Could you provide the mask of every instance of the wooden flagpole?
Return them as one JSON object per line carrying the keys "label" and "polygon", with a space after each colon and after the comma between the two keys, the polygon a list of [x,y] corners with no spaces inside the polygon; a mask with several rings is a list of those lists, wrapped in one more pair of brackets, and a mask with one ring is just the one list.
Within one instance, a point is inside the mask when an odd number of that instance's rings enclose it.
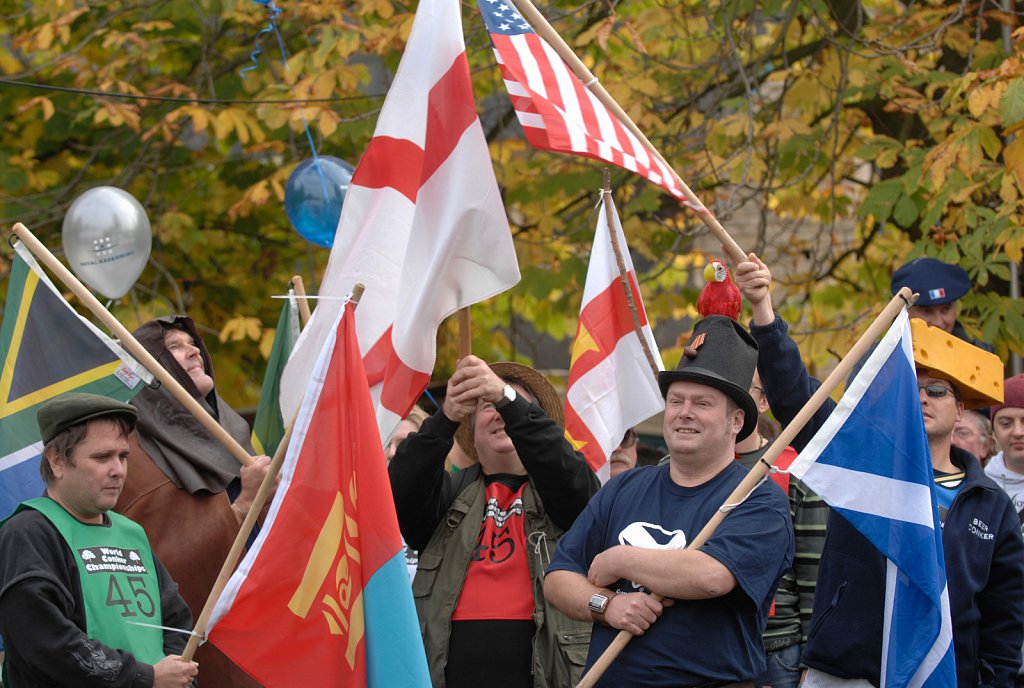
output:
{"label": "wooden flagpole", "polygon": [[603,176],[603,187],[602,194],[606,215],[606,221],[612,247],[616,260],[621,282],[626,296],[627,302],[632,318],[634,330],[654,375],[657,379],[659,369],[643,331],[621,248],[618,241],[618,234],[613,217],[615,212],[611,195],[611,174],[609,169],[605,168]]}
{"label": "wooden flagpole", "polygon": [[18,237],[40,262],[47,266],[57,277],[108,329],[120,342],[121,346],[125,349],[155,377],[200,423],[209,433],[225,447],[240,464],[247,466],[254,464],[252,456],[201,406],[96,298],[22,223],[15,223],[12,232]]}
{"label": "wooden flagpole", "polygon": [[[269,498],[286,456],[296,418],[293,418],[280,442],[266,474],[232,545],[212,589],[196,622],[192,633],[181,656],[181,661],[190,662],[205,636],[210,617],[240,558],[249,537],[264,506]],[[365,289],[363,284],[355,284],[350,301],[357,306]]]}
{"label": "wooden flagpole", "polygon": [[470,306],[459,309],[459,359],[464,358],[472,353],[472,342],[471,319]]}
{"label": "wooden flagpole", "polygon": [[714,236],[722,245],[724,250],[735,263],[743,262],[747,256],[710,211],[696,196],[632,120],[605,89],[602,85],[529,0],[510,0],[534,28],[539,35],[546,40],[587,88],[641,141],[651,155],[661,162],[671,173],[675,182],[684,193],[686,205],[695,211]]}
{"label": "wooden flagpole", "polygon": [[298,306],[301,326],[304,328],[310,319],[311,314],[307,297],[304,287],[303,278],[299,275],[294,275],[290,281],[290,285],[295,293]]}
{"label": "wooden flagpole", "polygon": [[[733,507],[741,503],[761,481],[777,458],[809,421],[840,382],[846,379],[853,368],[870,350],[877,340],[892,323],[904,306],[910,306],[916,301],[918,294],[912,294],[909,288],[903,287],[891,300],[812,396],[790,424],[785,427],[763,456],[694,539],[685,549],[698,549],[708,540]],[[634,636],[623,629],[616,637],[579,683],[577,688],[591,688]],[[663,596],[654,594],[655,599],[662,600]]]}

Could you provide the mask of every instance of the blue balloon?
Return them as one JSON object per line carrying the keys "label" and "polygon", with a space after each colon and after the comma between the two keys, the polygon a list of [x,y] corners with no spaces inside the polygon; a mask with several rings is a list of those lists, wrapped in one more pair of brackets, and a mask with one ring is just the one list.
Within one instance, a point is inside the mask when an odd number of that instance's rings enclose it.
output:
{"label": "blue balloon", "polygon": [[285,211],[294,229],[307,240],[317,245],[329,248],[333,245],[342,207],[354,170],[347,162],[332,156],[320,156],[306,160],[296,167],[289,177],[285,189]]}

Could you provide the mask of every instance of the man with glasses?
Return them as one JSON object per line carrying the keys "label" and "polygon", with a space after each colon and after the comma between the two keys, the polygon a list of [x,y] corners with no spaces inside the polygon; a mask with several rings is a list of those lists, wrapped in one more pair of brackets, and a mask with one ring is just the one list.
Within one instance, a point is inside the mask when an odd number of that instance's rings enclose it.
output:
{"label": "man with glasses", "polygon": [[984,466],[992,454],[994,444],[991,423],[985,415],[975,410],[965,409],[962,419],[954,426],[953,435],[953,444],[974,455]]}
{"label": "man with glasses", "polygon": [[[919,320],[912,320],[915,360],[918,365],[919,398],[935,477],[935,491],[943,526],[942,537],[959,686],[1011,686],[1021,663],[1021,644],[1024,639],[1024,547],[1013,506],[972,455],[952,444],[952,431],[966,406],[983,407],[1001,401],[1000,373],[993,379],[978,373],[994,362],[984,358],[993,356]],[[849,522],[833,511],[830,515],[819,571],[810,636],[801,661],[809,670],[804,686],[838,685],[853,686],[880,685],[886,570],[884,557]],[[790,423],[821,383],[809,376],[785,322],[774,313],[769,290],[772,278],[766,265],[753,254],[737,266],[735,273],[737,285],[754,310],[751,331],[759,347],[758,367],[771,408],[782,423]],[[792,443],[798,450],[804,447],[836,405],[828,399]]]}

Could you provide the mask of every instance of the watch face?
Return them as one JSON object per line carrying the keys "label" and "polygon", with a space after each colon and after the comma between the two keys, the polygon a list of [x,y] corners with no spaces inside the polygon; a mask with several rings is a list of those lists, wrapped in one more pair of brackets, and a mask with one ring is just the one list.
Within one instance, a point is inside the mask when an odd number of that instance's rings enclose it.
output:
{"label": "watch face", "polygon": [[588,605],[589,610],[597,614],[603,614],[607,606],[609,600],[606,596],[599,594],[593,594]]}

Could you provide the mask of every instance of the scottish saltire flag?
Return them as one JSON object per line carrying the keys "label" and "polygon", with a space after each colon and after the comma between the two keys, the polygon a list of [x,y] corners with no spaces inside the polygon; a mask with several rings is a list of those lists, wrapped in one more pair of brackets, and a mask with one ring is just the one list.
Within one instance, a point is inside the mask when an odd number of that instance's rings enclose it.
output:
{"label": "scottish saltire flag", "polygon": [[[463,37],[460,0],[420,0],[409,39],[369,144],[356,169],[348,191],[320,295],[343,296],[358,282],[366,287],[356,319],[365,368],[377,410],[381,445],[410,410],[428,383],[436,358],[436,333],[441,321],[461,308],[497,295],[519,282],[520,276],[514,245],[482,126],[476,112]],[[291,357],[282,386],[283,417],[290,418],[298,407],[312,364],[339,310],[338,301],[320,300]]]}
{"label": "scottish saltire flag", "polygon": [[829,418],[789,469],[871,541],[888,559],[881,674],[883,688],[956,686],[951,623],[939,519],[933,488],[933,472],[921,409],[908,316],[904,308],[866,363]]}
{"label": "scottish saltire flag", "polygon": [[681,199],[685,196],[671,172],[658,158],[651,156],[643,144],[580,80],[544,39],[539,36],[508,0],[476,0],[489,33],[502,76],[518,119],[530,144],[541,149],[580,155],[607,162],[641,175]]}
{"label": "scottish saltire flag", "polygon": [[313,377],[294,426],[279,485],[262,530],[218,600],[211,616],[209,640],[268,688],[335,688],[339,686],[383,688],[419,688],[431,685],[413,600],[375,412],[358,347],[352,304],[342,311],[314,366]]}
{"label": "scottish saltire flag", "polygon": [[66,392],[89,392],[128,402],[152,377],[116,343],[80,315],[66,302],[40,268],[28,249],[18,242],[15,247],[6,302],[0,329],[0,360],[4,361],[0,380],[0,519],[9,515],[20,501],[42,495],[45,486],[38,472],[42,447],[36,417],[37,408],[48,400]]}
{"label": "scottish saltire flag", "polygon": [[629,291],[624,287],[612,245],[606,206],[602,199],[586,281],[576,337],[572,352],[565,407],[567,437],[585,457],[602,482],[608,480],[611,454],[620,443],[626,430],[664,409],[664,403],[656,377],[636,331],[630,305],[631,298],[642,334],[658,370],[664,369],[659,350],[647,319],[629,250],[614,205],[611,219],[628,278]]}
{"label": "scottish saltire flag", "polygon": [[289,289],[288,297],[285,301],[279,318],[261,389],[258,405],[252,429],[252,444],[258,453],[273,456],[284,434],[285,429],[280,406],[280,385],[285,366],[300,332],[298,309],[293,290]]}

